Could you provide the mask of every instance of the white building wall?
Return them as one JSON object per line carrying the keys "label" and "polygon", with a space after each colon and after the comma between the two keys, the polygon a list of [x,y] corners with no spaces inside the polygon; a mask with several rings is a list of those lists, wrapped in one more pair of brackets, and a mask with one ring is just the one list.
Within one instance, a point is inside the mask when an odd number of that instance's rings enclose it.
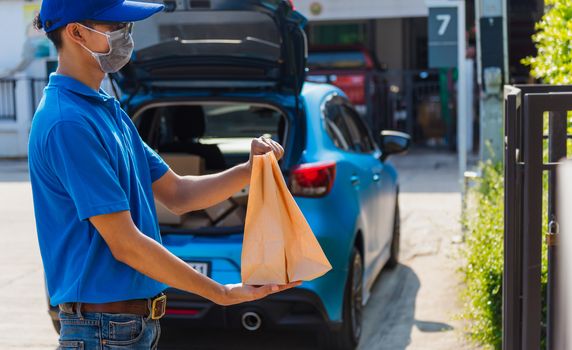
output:
{"label": "white building wall", "polygon": [[375,45],[376,49],[376,54],[380,62],[386,64],[388,69],[401,69],[405,68],[404,53],[405,37],[403,27],[403,19],[399,18],[392,18],[379,20],[376,24],[376,41]]}
{"label": "white building wall", "polygon": [[25,15],[24,6],[33,2],[21,0],[0,0],[0,22],[3,29],[0,32],[0,42],[1,46],[0,57],[0,71],[14,67],[19,63],[22,56],[22,50],[26,37],[27,25],[25,22]]}
{"label": "white building wall", "polygon": [[297,10],[304,14],[310,20],[315,21],[324,20],[357,19],[421,17],[428,16],[428,9],[424,0],[293,0],[294,4]]}
{"label": "white building wall", "polygon": [[[36,35],[31,26],[34,5],[38,5],[41,1],[7,0],[0,0],[0,21],[3,30],[0,30],[0,73],[11,71],[22,61],[24,44],[29,36]],[[32,114],[30,83],[28,79],[32,70],[25,71],[13,74],[10,78],[16,79],[16,120],[0,120],[0,157],[27,157],[27,146]]]}

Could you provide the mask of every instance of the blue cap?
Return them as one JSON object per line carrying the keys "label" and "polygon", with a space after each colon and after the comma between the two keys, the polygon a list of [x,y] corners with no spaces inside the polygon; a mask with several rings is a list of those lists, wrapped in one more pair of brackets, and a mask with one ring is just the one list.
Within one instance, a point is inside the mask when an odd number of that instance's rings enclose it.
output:
{"label": "blue cap", "polygon": [[40,17],[43,27],[46,32],[50,32],[64,26],[69,23],[77,22],[87,20],[119,22],[131,22],[145,19],[165,8],[163,4],[139,1],[119,0],[43,0],[40,12]]}

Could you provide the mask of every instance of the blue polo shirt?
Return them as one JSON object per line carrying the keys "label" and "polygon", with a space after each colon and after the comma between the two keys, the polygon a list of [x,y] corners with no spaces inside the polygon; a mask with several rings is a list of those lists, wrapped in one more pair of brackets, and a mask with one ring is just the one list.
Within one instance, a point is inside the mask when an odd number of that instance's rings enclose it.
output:
{"label": "blue polo shirt", "polygon": [[96,91],[75,79],[62,75],[52,74],[32,123],[28,148],[28,158],[38,238],[50,300],[53,306],[65,302],[82,302],[99,303],[152,297],[168,287],[144,275],[114,258],[108,246],[88,218],[98,215],[129,210],[134,223],[142,233],[161,243],[159,227],[153,198],[152,183],[166,173],[168,166],[141,138],[136,128],[117,100],[101,90]]}

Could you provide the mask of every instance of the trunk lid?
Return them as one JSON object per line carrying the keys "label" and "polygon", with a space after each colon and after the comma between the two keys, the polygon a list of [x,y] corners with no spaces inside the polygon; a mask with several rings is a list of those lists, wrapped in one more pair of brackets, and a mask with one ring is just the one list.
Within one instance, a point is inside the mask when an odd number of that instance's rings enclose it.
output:
{"label": "trunk lid", "polygon": [[184,89],[191,88],[233,90],[268,90],[296,96],[300,94],[305,77],[305,69],[307,57],[307,41],[303,28],[306,23],[306,18],[292,8],[291,2],[284,0],[192,0],[172,2],[166,11],[134,25],[133,34],[136,46],[131,62],[113,77],[125,94],[131,94],[139,88]]}

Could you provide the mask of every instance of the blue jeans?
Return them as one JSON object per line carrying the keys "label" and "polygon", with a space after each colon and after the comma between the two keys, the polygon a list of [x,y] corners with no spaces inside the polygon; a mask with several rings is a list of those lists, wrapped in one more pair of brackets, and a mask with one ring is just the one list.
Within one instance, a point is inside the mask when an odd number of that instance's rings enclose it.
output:
{"label": "blue jeans", "polygon": [[155,320],[142,316],[131,314],[122,314],[79,312],[72,314],[61,311],[59,313],[61,328],[59,340],[59,349],[66,350],[70,349],[89,350],[144,350],[157,349],[157,345],[160,337],[160,325],[159,320]]}

